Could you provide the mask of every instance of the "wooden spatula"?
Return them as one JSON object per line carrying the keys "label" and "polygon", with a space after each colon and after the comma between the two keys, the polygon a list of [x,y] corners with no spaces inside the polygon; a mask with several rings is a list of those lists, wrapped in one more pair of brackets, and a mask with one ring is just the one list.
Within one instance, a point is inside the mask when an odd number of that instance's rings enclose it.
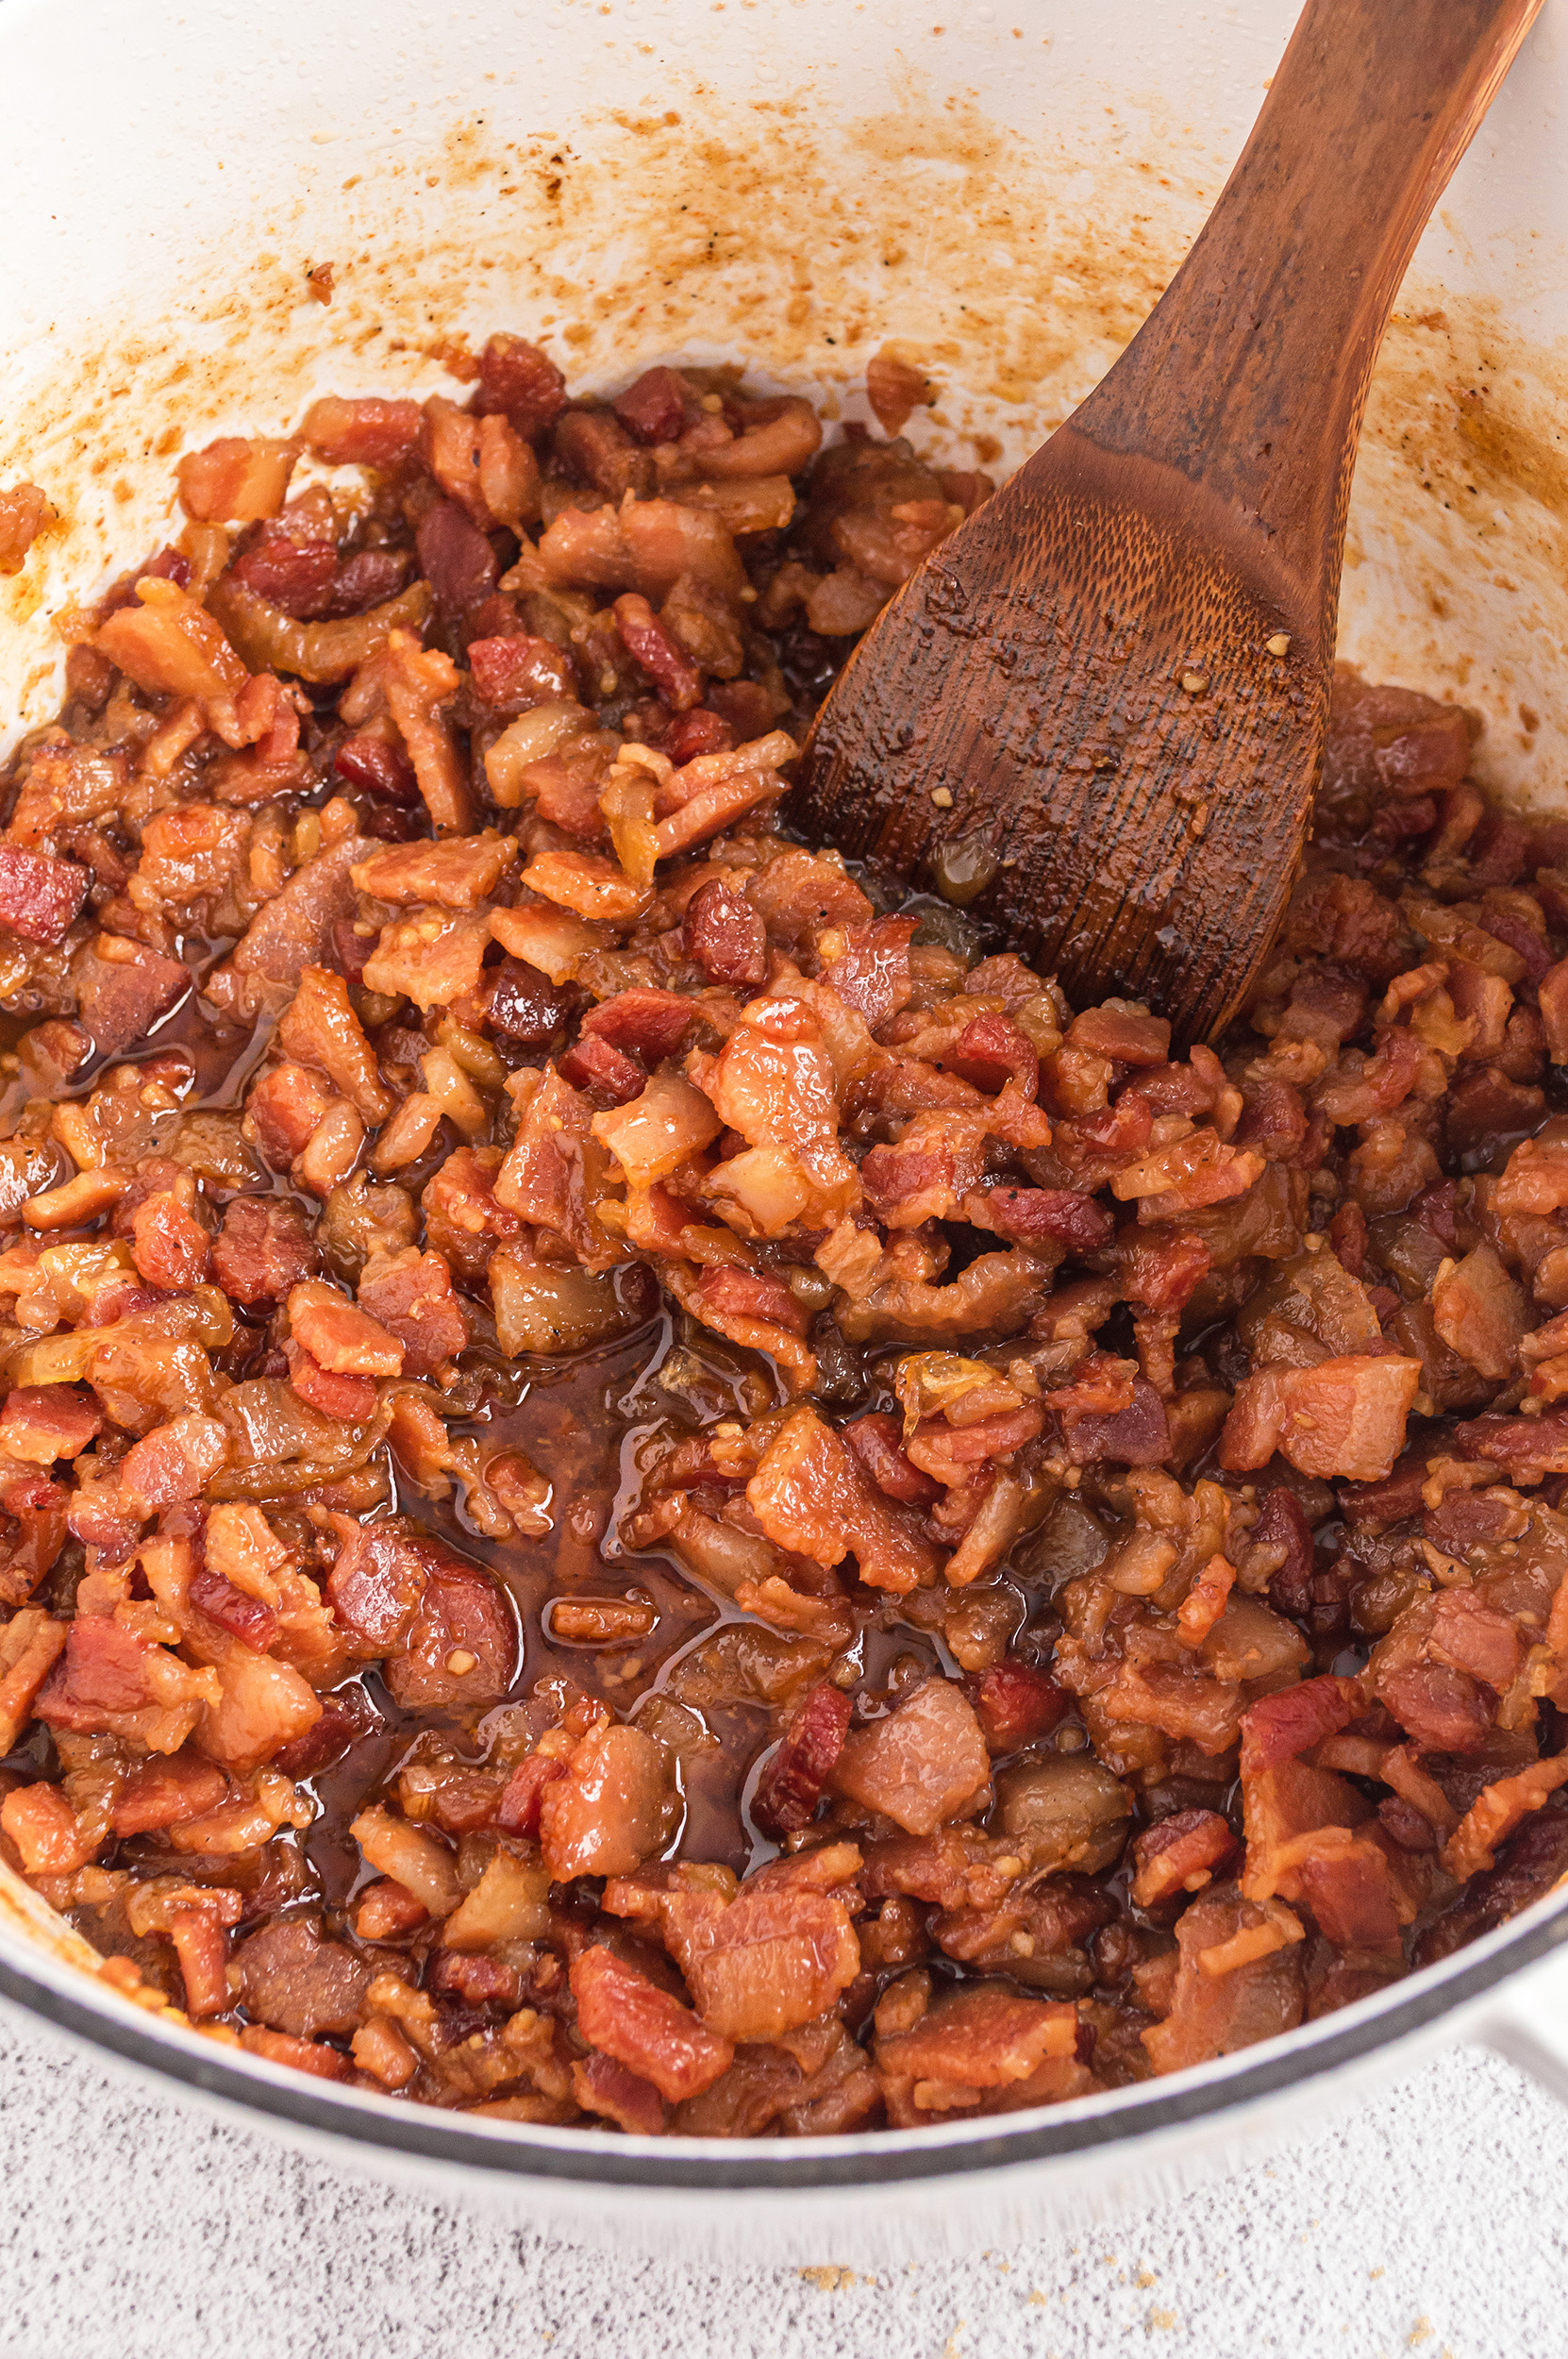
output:
{"label": "wooden spatula", "polygon": [[1233,1012],[1270,945],[1299,862],[1324,738],[1349,487],[1370,373],[1397,288],[1421,230],[1538,11],[1541,0],[1309,0],[1248,142],[1193,251],[1132,344],[1067,424],[923,564],[863,638],[816,721],[796,811],[810,829],[916,884],[940,883],[1059,977],[1077,1005],[1118,995],[1150,1000],[1188,1041],[1213,1033]]}

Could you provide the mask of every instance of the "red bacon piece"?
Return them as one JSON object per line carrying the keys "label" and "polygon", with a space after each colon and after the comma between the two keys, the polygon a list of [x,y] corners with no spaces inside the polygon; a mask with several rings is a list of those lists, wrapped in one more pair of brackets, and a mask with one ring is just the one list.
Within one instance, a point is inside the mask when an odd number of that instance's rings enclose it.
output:
{"label": "red bacon piece", "polygon": [[377,799],[409,809],[416,807],[421,799],[412,761],[401,746],[374,734],[360,733],[345,739],[333,760],[336,775]]}
{"label": "red bacon piece", "polygon": [[1228,1823],[1215,1812],[1195,1808],[1176,1813],[1140,1833],[1132,1846],[1137,1870],[1131,1893],[1137,1906],[1150,1910],[1176,1897],[1201,1889],[1222,1866],[1227,1867],[1239,1856],[1241,1848]]}
{"label": "red bacon piece", "polygon": [[1007,1661],[964,1681],[992,1754],[1008,1753],[1040,1739],[1056,1727],[1068,1709],[1069,1697],[1046,1672],[1022,1662]]}
{"label": "red bacon piece", "polygon": [[765,980],[767,970],[767,937],[763,918],[743,895],[721,878],[711,878],[697,890],[687,909],[684,929],[687,950],[711,981],[738,989],[755,989]]}
{"label": "red bacon piece", "polygon": [[581,1034],[600,1037],[653,1064],[676,1054],[702,1015],[701,1005],[684,995],[648,987],[635,987],[616,994],[590,1010],[582,1020]]}
{"label": "red bacon piece", "polygon": [[1357,1681],[1326,1674],[1264,1698],[1250,1707],[1243,1720],[1241,1765],[1243,1780],[1298,1755],[1326,1737],[1344,1728],[1365,1709]]}
{"label": "red bacon piece", "polygon": [[472,405],[477,415],[503,413],[521,435],[531,438],[552,424],[566,405],[565,381],[560,372],[537,346],[512,334],[499,333],[491,336],[479,359],[479,387]]}
{"label": "red bacon piece", "polygon": [[616,628],[625,646],[654,683],[661,702],[676,712],[694,708],[702,695],[704,676],[652,611],[646,598],[636,594],[625,594],[615,601],[613,612]]}
{"label": "red bacon piece", "polygon": [[900,1445],[900,1422],[889,1413],[871,1413],[841,1429],[841,1439],[850,1447],[867,1474],[887,1496],[907,1505],[928,1506],[938,1498],[942,1487],[911,1463]]}
{"label": "red bacon piece", "polygon": [[189,1593],[191,1603],[256,1653],[268,1652],[279,1629],[277,1616],[272,1609],[235,1587],[227,1579],[204,1563],[192,1578]]}
{"label": "red bacon piece", "polygon": [[794,1334],[805,1335],[810,1324],[810,1315],[783,1280],[766,1274],[749,1271],[731,1264],[719,1264],[706,1269],[697,1282],[697,1297],[705,1309],[784,1328]]}
{"label": "red bacon piece", "polygon": [[495,1811],[495,1824],[506,1833],[537,1839],[540,1828],[541,1804],[544,1789],[567,1774],[564,1761],[535,1753],[528,1756],[511,1771]]}
{"label": "red bacon piece", "polygon": [[1016,1079],[1026,1097],[1033,1099],[1039,1084],[1040,1056],[1029,1037],[1007,1016],[997,1012],[987,1012],[971,1020],[943,1060],[950,1067],[977,1087],[994,1094],[1010,1079]]}
{"label": "red bacon piece", "polygon": [[611,403],[617,418],[637,443],[646,445],[676,442],[686,425],[688,388],[675,370],[658,365],[645,371]]}
{"label": "red bacon piece", "polygon": [[681,714],[672,722],[664,736],[661,749],[678,769],[700,756],[730,750],[738,742],[736,729],[728,720],[706,706],[699,706]]}
{"label": "red bacon piece", "polygon": [[472,640],[466,651],[475,696],[492,711],[512,716],[542,702],[574,698],[575,682],[571,654],[549,640],[519,634]]}
{"label": "red bacon piece", "polygon": [[642,1095],[647,1078],[642,1067],[609,1041],[585,1031],[575,1045],[559,1061],[559,1072],[575,1089],[598,1088],[622,1105]]}
{"label": "red bacon piece", "polygon": [[75,862],[0,845],[0,924],[25,940],[50,944],[61,941],[83,906],[91,880],[90,872]]}
{"label": "red bacon piece", "polygon": [[851,1707],[847,1694],[829,1681],[821,1681],[809,1690],[792,1718],[784,1737],[763,1772],[753,1799],[753,1815],[764,1830],[776,1837],[799,1832],[809,1824],[848,1736]]}
{"label": "red bacon piece", "polygon": [[1115,1230],[1111,1215],[1091,1196],[1064,1190],[998,1185],[988,1191],[983,1199],[988,1223],[997,1233],[1024,1244],[1053,1239],[1079,1255],[1098,1250],[1109,1243]]}

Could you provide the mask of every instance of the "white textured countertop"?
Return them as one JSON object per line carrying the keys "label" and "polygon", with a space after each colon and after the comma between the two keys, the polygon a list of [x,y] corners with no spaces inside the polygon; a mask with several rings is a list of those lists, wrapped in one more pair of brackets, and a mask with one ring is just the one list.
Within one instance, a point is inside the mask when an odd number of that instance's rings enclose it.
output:
{"label": "white textured countertop", "polygon": [[0,2359],[1077,2359],[1148,2349],[1159,2359],[1550,2359],[1568,2349],[1564,2292],[1568,2278],[1568,2114],[1490,2055],[1464,2050],[1438,2060],[1330,2133],[1195,2195],[1085,2234],[844,2282],[829,2252],[815,2270],[686,2268],[575,2250],[292,2155],[173,2100],[134,2093],[54,2033],[5,2014],[0,2028]]}

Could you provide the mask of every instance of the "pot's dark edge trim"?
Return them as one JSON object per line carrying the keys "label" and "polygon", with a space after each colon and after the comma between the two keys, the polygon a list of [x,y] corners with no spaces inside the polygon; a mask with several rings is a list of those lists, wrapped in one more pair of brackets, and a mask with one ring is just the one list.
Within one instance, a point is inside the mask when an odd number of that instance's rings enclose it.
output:
{"label": "pot's dark edge trim", "polygon": [[336,2102],[302,2074],[297,2091],[230,2066],[220,2048],[206,2056],[181,2041],[154,2039],[130,2017],[123,2021],[42,1983],[0,1958],[0,1996],[86,2042],[168,2080],[334,2140],[382,2149],[409,2159],[458,2165],[512,2178],[713,2193],[728,2188],[782,2191],[891,2185],[976,2172],[1101,2149],[1133,2133],[1159,2132],[1225,2114],[1289,2086],[1314,2080],[1383,2048],[1483,1994],[1520,1967],[1568,1943],[1568,1906],[1521,1929],[1497,1949],[1387,2008],[1298,2047],[1290,2034],[1276,2051],[1218,2080],[1159,2093],[1158,2083],[1125,2104],[1101,2106],[1067,2122],[1045,2116],[1030,2128],[999,2129],[994,2135],[950,2144],[930,2132],[911,2148],[808,2155],[761,2141],[735,2142],[719,2160],[682,2152],[682,2141],[664,2142],[657,2156],[533,2143],[525,2125],[505,2141],[475,2133],[436,2109],[414,2106],[386,2116]]}

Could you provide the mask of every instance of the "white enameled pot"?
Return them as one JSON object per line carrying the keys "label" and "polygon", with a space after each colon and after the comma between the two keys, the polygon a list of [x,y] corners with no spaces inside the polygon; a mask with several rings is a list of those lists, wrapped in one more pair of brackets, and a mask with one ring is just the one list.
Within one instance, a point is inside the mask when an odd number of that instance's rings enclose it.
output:
{"label": "white enameled pot", "polygon": [[[175,456],[222,431],[284,431],[317,391],[424,393],[449,385],[442,358],[501,326],[543,341],[577,386],[610,387],[658,359],[748,360],[758,381],[806,388],[844,418],[862,416],[865,361],[890,343],[930,368],[941,394],[910,429],[917,443],[996,470],[1013,463],[1077,402],[1138,326],[1200,224],[1255,114],[1295,13],[1287,0],[458,0],[450,8],[277,0],[264,11],[218,0],[6,0],[1,11],[0,482],[40,482],[58,513],[20,576],[0,583],[0,741],[54,709],[62,646],[52,617],[166,536]],[[1568,1904],[1556,1896],[1444,1964],[1283,2039],[1136,2091],[999,2121],[824,2141],[669,2142],[525,2128],[407,2107],[270,2066],[135,2009],[86,1972],[70,1938],[12,1880],[0,1879],[0,1993],[140,2073],[180,2085],[292,2142],[573,2234],[683,2255],[856,2261],[1003,2241],[1158,2196],[1353,2100],[1443,2040],[1485,2038],[1568,2094]],[[1486,720],[1476,766],[1517,800],[1561,805],[1568,778],[1568,0],[1551,0],[1426,235],[1391,329],[1369,412],[1348,545],[1341,650],[1368,673],[1460,698]],[[315,301],[306,276],[332,263],[332,303]]]}

